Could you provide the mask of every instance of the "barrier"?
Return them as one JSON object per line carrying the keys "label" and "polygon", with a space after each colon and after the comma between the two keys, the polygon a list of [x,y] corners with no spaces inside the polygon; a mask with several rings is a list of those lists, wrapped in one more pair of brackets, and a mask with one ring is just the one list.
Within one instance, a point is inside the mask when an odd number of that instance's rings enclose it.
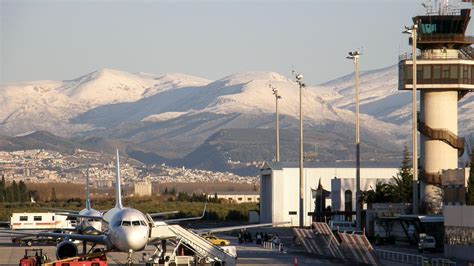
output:
{"label": "barrier", "polygon": [[372,265],[381,265],[381,263],[369,241],[368,240],[365,235],[352,234],[342,233],[338,233],[338,235],[341,240],[340,246],[345,252],[347,259],[354,260],[367,264]]}
{"label": "barrier", "polygon": [[443,266],[457,266],[456,262],[451,261],[447,259],[437,258],[433,258],[431,261],[427,258],[423,256],[419,255],[412,254],[400,252],[385,250],[379,250],[381,249],[375,251],[379,259],[383,260],[387,260],[394,261],[407,264],[416,265],[420,265]]}
{"label": "barrier", "polygon": [[283,245],[282,243],[276,244],[273,242],[267,241],[263,241],[263,246],[265,249],[276,250],[283,251]]}
{"label": "barrier", "polygon": [[382,250],[378,249],[379,250],[375,250],[375,251],[377,255],[380,260],[387,260],[399,262],[414,265],[423,265],[429,262],[429,261],[426,257],[419,255],[405,253],[393,251],[386,250]]}
{"label": "barrier", "polygon": [[433,266],[455,266],[458,264],[455,262],[451,261],[447,259],[438,258],[436,259],[432,259],[431,264]]}

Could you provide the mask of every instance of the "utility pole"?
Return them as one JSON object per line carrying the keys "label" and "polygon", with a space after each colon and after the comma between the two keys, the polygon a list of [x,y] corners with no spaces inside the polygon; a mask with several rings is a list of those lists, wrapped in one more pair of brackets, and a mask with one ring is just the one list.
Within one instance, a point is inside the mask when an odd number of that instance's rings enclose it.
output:
{"label": "utility pole", "polygon": [[349,56],[345,57],[354,61],[355,67],[355,100],[356,114],[355,129],[356,137],[355,135],[356,153],[356,215],[357,227],[360,232],[362,230],[361,203],[360,180],[360,117],[360,110],[359,105],[360,107],[359,92],[359,60],[361,53],[358,51],[349,52]]}
{"label": "utility pole", "polygon": [[413,61],[412,76],[413,83],[412,90],[412,149],[413,181],[413,214],[419,214],[418,184],[418,165],[417,142],[417,92],[417,62],[416,64],[417,56],[417,32],[418,26],[415,22],[415,24],[409,27],[405,25],[405,31],[402,33],[410,34],[412,39],[412,63]]}
{"label": "utility pole", "polygon": [[278,105],[278,101],[282,98],[278,93],[278,89],[277,89],[271,84],[269,84],[269,86],[272,90],[275,97],[276,115],[276,123],[275,127],[276,133],[276,154],[275,156],[276,162],[280,162],[280,148],[279,125],[279,118]]}
{"label": "utility pole", "polygon": [[305,218],[304,211],[304,176],[303,155],[304,157],[303,150],[303,125],[302,102],[302,89],[307,86],[303,83],[302,78],[303,80],[303,74],[292,72],[295,76],[296,80],[299,86],[300,99],[299,106],[300,115],[299,119],[300,125],[300,142],[299,165],[299,184],[300,190],[299,194],[300,198],[299,203],[299,227],[302,228],[304,227],[304,216]]}

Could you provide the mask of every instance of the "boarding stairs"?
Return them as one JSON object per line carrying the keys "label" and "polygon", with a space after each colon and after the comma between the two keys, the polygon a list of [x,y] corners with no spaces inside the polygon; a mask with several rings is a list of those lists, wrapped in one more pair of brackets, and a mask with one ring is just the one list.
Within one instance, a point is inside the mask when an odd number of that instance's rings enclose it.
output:
{"label": "boarding stairs", "polygon": [[236,257],[220,247],[214,245],[197,234],[178,225],[169,225],[168,227],[171,232],[175,234],[179,244],[181,243],[190,248],[194,251],[200,256],[206,259],[211,262],[211,265],[222,265],[231,266],[236,265]]}

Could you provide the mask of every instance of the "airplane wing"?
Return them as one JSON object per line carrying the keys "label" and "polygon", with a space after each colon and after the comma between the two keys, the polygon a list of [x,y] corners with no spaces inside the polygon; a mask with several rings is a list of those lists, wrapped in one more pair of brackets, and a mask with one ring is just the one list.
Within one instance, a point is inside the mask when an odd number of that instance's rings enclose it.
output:
{"label": "airplane wing", "polygon": [[163,212],[155,213],[151,213],[149,214],[152,218],[159,217],[171,214],[175,214],[179,212],[180,211],[170,211],[168,212]]}
{"label": "airplane wing", "polygon": [[75,218],[93,219],[100,220],[103,222],[106,222],[103,216],[85,215],[74,214],[70,213],[58,213],[57,215],[65,216]]}
{"label": "airplane wing", "polygon": [[201,216],[194,217],[182,218],[173,219],[163,220],[158,221],[159,224],[161,225],[163,222],[167,224],[177,223],[185,221],[199,220],[203,218],[204,218],[206,211],[207,206],[207,202],[206,201],[203,212]]}
{"label": "airplane wing", "polygon": [[56,212],[69,213],[74,214],[78,214],[79,212],[80,211],[72,210],[65,209],[53,208],[42,208],[44,209]]}
{"label": "airplane wing", "polygon": [[72,234],[63,233],[43,232],[22,232],[11,230],[0,230],[0,233],[5,234],[10,234],[11,237],[22,235],[27,236],[35,236],[50,237],[56,239],[60,238],[65,239],[84,241],[91,242],[99,244],[107,244],[107,236],[105,235],[94,235]]}
{"label": "airplane wing", "polygon": [[283,224],[287,224],[291,222],[281,222],[279,223],[270,223],[254,224],[248,225],[234,226],[224,227],[212,228],[200,229],[192,230],[195,232],[199,234],[208,234],[213,233],[230,231],[242,229],[256,228],[261,227],[275,226]]}

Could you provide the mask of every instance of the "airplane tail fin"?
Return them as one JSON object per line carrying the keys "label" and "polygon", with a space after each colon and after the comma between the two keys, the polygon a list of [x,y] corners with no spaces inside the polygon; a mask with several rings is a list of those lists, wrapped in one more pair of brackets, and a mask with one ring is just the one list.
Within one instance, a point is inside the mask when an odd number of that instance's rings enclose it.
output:
{"label": "airplane tail fin", "polygon": [[121,187],[120,168],[119,156],[119,152],[117,148],[116,153],[116,189],[116,194],[115,203],[116,201],[115,207],[121,209],[123,208],[122,204]]}
{"label": "airplane tail fin", "polygon": [[86,209],[89,210],[91,209],[90,194],[90,186],[89,173],[89,169],[87,169],[86,182]]}

